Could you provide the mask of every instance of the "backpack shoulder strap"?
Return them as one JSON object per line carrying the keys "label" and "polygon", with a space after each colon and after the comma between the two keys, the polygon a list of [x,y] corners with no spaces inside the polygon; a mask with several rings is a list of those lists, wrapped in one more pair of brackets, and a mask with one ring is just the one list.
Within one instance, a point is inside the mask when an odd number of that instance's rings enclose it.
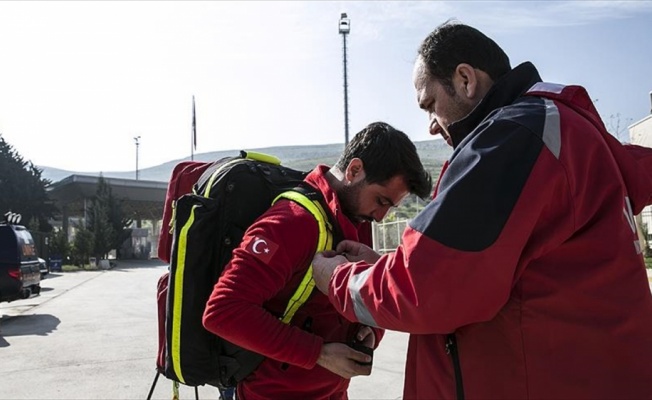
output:
{"label": "backpack shoulder strap", "polygon": [[[318,223],[319,231],[318,243],[314,253],[333,248],[333,231],[338,230],[338,225],[332,219],[331,214],[325,205],[321,193],[306,184],[289,191],[283,192],[274,199],[273,204],[280,199],[287,199],[295,202],[299,204],[312,214]],[[289,323],[298,309],[307,301],[313,290],[315,285],[313,278],[313,268],[311,263],[299,286],[289,301],[284,313],[280,319],[285,323]]]}

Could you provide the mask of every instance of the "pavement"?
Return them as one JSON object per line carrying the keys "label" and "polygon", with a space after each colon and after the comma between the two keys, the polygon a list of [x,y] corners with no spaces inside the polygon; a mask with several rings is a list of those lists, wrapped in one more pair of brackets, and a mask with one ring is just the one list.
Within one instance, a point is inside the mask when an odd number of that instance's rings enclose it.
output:
{"label": "pavement", "polygon": [[[167,267],[159,261],[119,261],[116,268],[105,271],[85,271],[69,273],[53,273],[42,281],[42,291],[40,296],[8,303],[0,303],[0,399],[146,399],[154,378],[157,347],[156,283]],[[353,378],[348,395],[353,400],[380,399],[400,399],[402,394],[407,338],[407,334],[388,331],[374,357],[374,366],[371,376]],[[153,399],[172,399],[172,385],[168,379],[160,377],[153,393]],[[215,387],[203,386],[198,389],[200,399],[218,399],[219,395]],[[194,388],[180,385],[180,399],[195,399]],[[652,270],[648,270],[648,278],[652,289]]]}
{"label": "pavement", "polygon": [[[116,268],[104,271],[85,271],[66,273],[53,273],[42,281],[42,294],[29,299],[0,304],[0,399],[146,399],[154,378],[158,339],[157,330],[156,283],[167,267],[158,260],[125,262],[120,260]],[[352,400],[379,399],[401,399],[407,340],[407,334],[388,331],[374,357],[374,367],[371,376],[353,378],[348,395]],[[160,376],[153,393],[153,399],[172,399],[172,382]],[[200,399],[219,399],[219,394],[215,387],[203,386],[198,389]],[[180,385],[180,399],[195,399],[194,388]]]}

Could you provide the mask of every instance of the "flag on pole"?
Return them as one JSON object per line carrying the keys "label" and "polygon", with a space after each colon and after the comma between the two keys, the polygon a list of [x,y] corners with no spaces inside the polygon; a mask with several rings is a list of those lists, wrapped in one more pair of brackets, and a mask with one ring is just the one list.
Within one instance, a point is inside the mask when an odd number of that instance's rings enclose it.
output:
{"label": "flag on pole", "polygon": [[197,139],[196,132],[196,126],[195,107],[195,99],[193,94],[193,107],[192,112],[193,110],[192,119],[192,140],[193,150],[196,150],[196,137]]}

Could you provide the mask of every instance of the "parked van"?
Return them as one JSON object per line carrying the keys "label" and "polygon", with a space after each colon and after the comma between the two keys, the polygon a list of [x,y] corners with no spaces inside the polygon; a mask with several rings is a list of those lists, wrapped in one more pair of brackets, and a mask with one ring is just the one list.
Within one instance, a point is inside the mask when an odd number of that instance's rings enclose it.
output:
{"label": "parked van", "polygon": [[38,258],[36,252],[34,241],[30,233],[24,226],[3,222],[0,226],[0,302],[8,302],[19,299],[25,299],[40,293],[40,285],[41,275]]}

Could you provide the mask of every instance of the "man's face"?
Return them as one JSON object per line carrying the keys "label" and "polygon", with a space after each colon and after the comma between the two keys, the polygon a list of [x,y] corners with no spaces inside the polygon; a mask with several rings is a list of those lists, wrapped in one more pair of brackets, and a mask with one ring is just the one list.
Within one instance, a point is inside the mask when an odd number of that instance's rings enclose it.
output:
{"label": "man's face", "polygon": [[362,175],[362,178],[342,188],[338,193],[338,197],[344,213],[348,218],[355,222],[368,221],[381,221],[392,207],[396,206],[410,193],[403,177],[399,176],[395,176],[384,184],[368,184]]}
{"label": "man's face", "polygon": [[455,90],[452,95],[443,84],[438,80],[431,77],[421,56],[419,56],[414,66],[413,78],[419,106],[428,113],[429,121],[429,131],[431,135],[435,135],[439,134],[445,139],[448,144],[452,146],[452,141],[447,127],[452,123],[462,119],[471,112],[475,104],[467,98],[461,90]]}

